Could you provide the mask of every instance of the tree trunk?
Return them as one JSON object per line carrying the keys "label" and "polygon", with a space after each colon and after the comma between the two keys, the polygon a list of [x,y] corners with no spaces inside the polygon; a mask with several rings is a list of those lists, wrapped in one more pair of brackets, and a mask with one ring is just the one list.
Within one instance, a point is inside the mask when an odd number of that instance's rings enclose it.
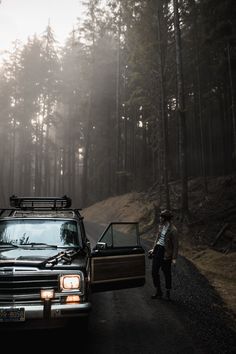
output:
{"label": "tree trunk", "polygon": [[227,54],[228,66],[229,78],[229,82],[231,101],[231,107],[232,117],[233,135],[233,147],[234,145],[233,158],[235,164],[236,158],[236,123],[235,112],[234,93],[233,83],[232,74],[231,63],[230,50],[230,46],[228,42],[227,47]]}
{"label": "tree trunk", "polygon": [[116,79],[116,125],[117,129],[116,134],[116,194],[119,194],[119,179],[120,161],[120,118],[120,43],[121,25],[120,20],[121,22],[121,14],[119,10],[118,34],[117,49],[117,58]]}
{"label": "tree trunk", "polygon": [[175,41],[176,49],[176,58],[177,80],[177,110],[179,118],[179,132],[180,136],[179,138],[180,160],[180,165],[182,185],[182,206],[181,204],[182,212],[182,217],[186,216],[188,212],[188,186],[187,163],[187,145],[186,122],[185,110],[184,87],[182,61],[181,35],[180,30],[178,0],[173,0],[174,14]]}
{"label": "tree trunk", "polygon": [[197,93],[198,115],[199,120],[200,138],[200,148],[201,166],[205,196],[206,195],[208,194],[208,187],[206,171],[206,159],[205,152],[204,135],[202,111],[202,93],[200,71],[200,65],[199,44],[199,40],[197,24],[196,0],[191,0],[191,2],[193,9],[193,16],[194,28],[193,30],[195,54],[195,62],[197,86]]}
{"label": "tree trunk", "polygon": [[158,1],[157,8],[157,22],[158,36],[159,58],[159,66],[160,74],[159,72],[160,87],[161,113],[162,124],[163,134],[162,132],[163,140],[163,169],[165,192],[165,199],[166,209],[170,209],[169,187],[168,180],[169,182],[168,173],[169,169],[168,156],[169,156],[168,149],[168,124],[166,110],[166,90],[164,82],[164,69],[163,71],[164,66],[163,53],[162,36],[161,21],[160,17],[161,15],[160,6],[160,1]]}

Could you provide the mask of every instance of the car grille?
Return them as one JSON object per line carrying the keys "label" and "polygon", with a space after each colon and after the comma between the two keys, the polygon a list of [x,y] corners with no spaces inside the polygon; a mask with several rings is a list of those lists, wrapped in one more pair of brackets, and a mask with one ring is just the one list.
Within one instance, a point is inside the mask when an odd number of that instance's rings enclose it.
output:
{"label": "car grille", "polygon": [[[58,279],[59,273],[50,271],[41,271],[33,269],[26,269],[10,268],[5,269],[0,271],[0,304],[6,304],[34,302],[36,303],[41,301],[40,298],[40,290],[49,288],[58,291]],[[57,299],[53,300],[57,302]]]}

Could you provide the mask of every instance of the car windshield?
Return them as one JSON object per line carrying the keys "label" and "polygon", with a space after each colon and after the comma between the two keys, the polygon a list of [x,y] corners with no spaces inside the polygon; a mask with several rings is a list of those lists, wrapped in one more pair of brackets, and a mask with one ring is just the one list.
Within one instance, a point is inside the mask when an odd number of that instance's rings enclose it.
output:
{"label": "car windshield", "polygon": [[18,245],[35,247],[44,245],[44,246],[51,245],[59,247],[77,247],[82,245],[80,231],[77,225],[77,222],[73,220],[46,220],[32,219],[22,220],[4,220],[0,222],[0,245]]}

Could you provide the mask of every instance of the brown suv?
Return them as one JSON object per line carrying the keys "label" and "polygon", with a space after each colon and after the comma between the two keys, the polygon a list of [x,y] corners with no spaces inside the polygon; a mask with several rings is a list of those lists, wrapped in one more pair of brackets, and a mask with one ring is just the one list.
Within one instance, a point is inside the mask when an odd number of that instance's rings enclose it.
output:
{"label": "brown suv", "polygon": [[137,223],[112,223],[105,229],[95,247],[91,250],[90,245],[79,209],[71,208],[71,199],[65,196],[61,198],[19,198],[13,195],[10,199],[10,208],[0,209],[0,328],[12,328],[52,327],[64,325],[73,319],[87,321],[91,307],[90,298],[91,292],[95,292],[141,286],[145,284],[145,255],[140,243]]}

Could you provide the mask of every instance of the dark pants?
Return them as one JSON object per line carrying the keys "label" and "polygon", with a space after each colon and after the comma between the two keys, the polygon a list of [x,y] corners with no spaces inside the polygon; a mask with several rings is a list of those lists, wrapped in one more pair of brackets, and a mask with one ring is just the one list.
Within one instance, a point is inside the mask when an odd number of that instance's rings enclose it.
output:
{"label": "dark pants", "polygon": [[171,260],[164,260],[164,256],[165,250],[163,246],[157,245],[154,250],[153,254],[152,271],[153,285],[157,288],[157,292],[161,293],[160,273],[159,275],[160,268],[162,269],[165,279],[165,283],[166,289],[171,289],[172,278],[171,275]]}

